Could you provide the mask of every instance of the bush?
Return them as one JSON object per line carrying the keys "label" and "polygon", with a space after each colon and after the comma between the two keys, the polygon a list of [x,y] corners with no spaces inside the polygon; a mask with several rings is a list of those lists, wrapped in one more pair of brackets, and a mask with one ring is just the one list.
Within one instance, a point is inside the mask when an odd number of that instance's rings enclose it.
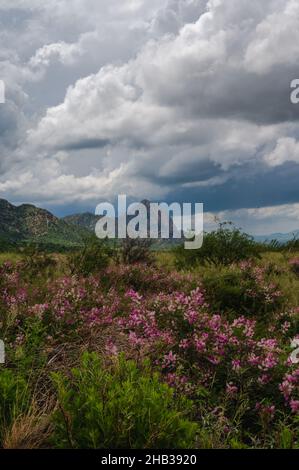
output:
{"label": "bush", "polygon": [[29,405],[29,393],[25,379],[12,371],[4,368],[0,375],[0,440],[2,441],[4,432],[11,426],[14,419],[27,409]]}
{"label": "bush", "polygon": [[150,250],[151,246],[151,240],[147,239],[132,239],[128,238],[123,240],[120,249],[120,253],[121,261],[125,264],[135,264],[139,263],[148,264],[152,264],[153,260],[152,254]]}
{"label": "bush", "polygon": [[246,263],[240,269],[236,268],[232,268],[219,272],[212,270],[203,276],[203,285],[207,296],[207,300],[214,311],[231,311],[238,314],[260,317],[268,313],[272,313],[279,310],[282,306],[284,302],[283,294],[278,290],[277,285],[270,282],[267,277],[263,269],[252,266]]}
{"label": "bush", "polygon": [[23,260],[20,267],[24,273],[26,278],[43,277],[41,278],[49,277],[53,276],[57,263],[53,257],[47,253],[42,251],[36,246],[31,244],[20,250],[23,256]]}
{"label": "bush", "polygon": [[176,247],[174,251],[176,258],[176,266],[180,269],[202,265],[209,264],[217,266],[221,265],[225,266],[242,261],[259,257],[260,249],[258,245],[254,242],[253,238],[234,227],[229,223],[224,223],[219,226],[218,230],[205,234],[204,240],[202,248],[195,250],[185,250],[183,246]]}
{"label": "bush", "polygon": [[294,258],[289,261],[289,264],[292,271],[293,272],[298,276],[299,276],[299,258]]}
{"label": "bush", "polygon": [[284,246],[284,249],[290,252],[298,252],[299,250],[299,239],[294,236],[294,238],[286,243]]}
{"label": "bush", "polygon": [[148,364],[140,371],[133,361],[126,362],[124,357],[120,357],[110,369],[106,370],[96,354],[84,353],[80,368],[72,370],[71,376],[67,377],[57,373],[52,375],[58,391],[59,409],[54,418],[55,431],[54,442],[55,447],[90,448],[184,448],[193,447],[197,426],[184,417],[190,410],[189,400],[176,398],[172,389],[159,381],[159,375],[151,375]]}
{"label": "bush", "polygon": [[106,268],[109,264],[110,259],[112,255],[112,251],[106,242],[95,239],[90,240],[92,241],[87,242],[84,248],[79,251],[69,255],[68,262],[69,267],[72,274],[79,274],[85,276],[92,274],[99,273]]}

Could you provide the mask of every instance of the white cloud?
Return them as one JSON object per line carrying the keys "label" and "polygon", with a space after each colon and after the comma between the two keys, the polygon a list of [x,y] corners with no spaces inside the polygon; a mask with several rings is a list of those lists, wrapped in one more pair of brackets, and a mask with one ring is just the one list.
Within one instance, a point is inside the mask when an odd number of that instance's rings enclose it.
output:
{"label": "white cloud", "polygon": [[249,70],[258,73],[267,73],[275,66],[297,64],[299,59],[299,4],[297,0],[289,0],[286,2],[272,2],[274,6],[280,5],[257,25],[253,39],[248,46],[245,57],[245,64]]}
{"label": "white cloud", "polygon": [[8,80],[11,93],[9,98],[10,108],[0,110],[0,158],[0,195],[62,204],[78,201],[93,201],[99,197],[111,198],[118,191],[126,192],[133,197],[163,197],[176,191],[203,191],[211,188],[217,199],[218,189],[232,180],[238,185],[238,177],[248,171],[252,179],[261,171],[270,172],[283,163],[298,164],[298,111],[289,101],[290,82],[295,76],[299,56],[298,17],[299,13],[298,2],[293,0],[127,0],[72,0],[71,12],[69,0],[50,0],[46,2],[28,0],[9,2],[0,0],[0,76]]}
{"label": "white cloud", "polygon": [[279,166],[286,162],[295,162],[299,164],[299,143],[296,139],[289,137],[282,137],[277,140],[276,146],[272,152],[265,156],[265,160],[269,166],[274,167]]}
{"label": "white cloud", "polygon": [[57,43],[46,45],[36,51],[35,55],[30,59],[29,65],[34,68],[42,66],[44,67],[49,65],[51,60],[55,59],[59,60],[62,64],[66,65],[70,65],[80,58],[83,52],[78,44],[69,44],[62,41]]}
{"label": "white cloud", "polygon": [[[155,155],[155,172],[163,178],[177,173],[183,165],[192,167],[194,160],[201,161],[210,160],[227,172],[232,165],[241,165],[258,158],[269,151],[275,138],[284,138],[287,126],[283,124],[259,124],[255,118],[239,119],[252,105],[254,97],[243,90],[244,66],[241,51],[254,41],[256,25],[280,2],[266,1],[264,9],[256,2],[219,0],[198,4],[199,18],[192,23],[185,24],[175,35],[167,35],[147,43],[135,58],[120,66],[112,65],[101,68],[99,72],[78,81],[68,90],[63,103],[49,109],[36,128],[29,132],[29,142],[34,148],[75,150],[93,145],[128,146],[134,156],[139,148],[143,148],[143,165],[139,164],[140,178],[147,169],[147,161]],[[167,5],[166,11],[178,11],[179,1]],[[203,185],[203,179],[199,173],[197,183]],[[216,181],[209,174],[206,181]],[[174,152],[169,158],[168,147]],[[256,86],[265,87],[265,81]],[[236,95],[227,95],[234,90]],[[263,105],[257,102],[256,108]]]}
{"label": "white cloud", "polygon": [[267,206],[265,207],[223,211],[215,213],[205,213],[205,230],[209,231],[214,230],[219,222],[226,222],[233,221],[236,226],[253,235],[271,235],[279,232],[286,233],[299,230],[299,203],[295,203],[293,204],[286,204],[274,206]]}

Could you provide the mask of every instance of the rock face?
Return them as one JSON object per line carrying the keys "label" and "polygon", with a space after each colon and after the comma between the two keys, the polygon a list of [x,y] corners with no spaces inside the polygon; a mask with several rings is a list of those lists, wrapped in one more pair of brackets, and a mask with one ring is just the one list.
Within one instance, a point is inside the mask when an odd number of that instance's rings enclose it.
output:
{"label": "rock face", "polygon": [[34,242],[38,243],[69,246],[78,246],[82,244],[83,238],[87,231],[79,228],[75,230],[73,226],[69,225],[66,221],[59,219],[49,212],[43,209],[38,208],[32,205],[26,204],[19,206],[15,206],[11,204],[6,200],[0,199],[0,237],[1,241],[6,241],[10,243]]}
{"label": "rock face", "polygon": [[81,227],[86,229],[90,231],[90,232],[94,232],[96,224],[100,217],[88,212],[84,212],[86,213],[76,214],[64,217],[63,219],[66,223]]}

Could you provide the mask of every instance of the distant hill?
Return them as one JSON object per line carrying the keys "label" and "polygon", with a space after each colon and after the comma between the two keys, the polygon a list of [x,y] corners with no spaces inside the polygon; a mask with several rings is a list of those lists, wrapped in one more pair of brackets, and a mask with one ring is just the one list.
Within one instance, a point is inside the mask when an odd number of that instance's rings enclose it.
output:
{"label": "distant hill", "polygon": [[[68,249],[82,246],[84,242],[95,230],[96,224],[100,217],[88,212],[77,214],[67,216],[61,219],[56,217],[48,211],[29,204],[25,204],[18,206],[13,205],[6,200],[0,198],[0,251],[4,251],[12,248],[19,244],[34,243],[54,250],[59,248]],[[258,242],[269,242],[275,240],[281,243],[285,243],[295,238],[299,238],[299,230],[288,233],[274,233],[270,235],[255,236],[254,239]],[[170,219],[170,238],[165,240],[157,240],[154,245],[158,249],[170,248],[173,244],[180,243],[180,240],[172,239],[173,227],[173,221]],[[147,207],[147,219],[149,222],[149,201],[142,201]],[[127,222],[131,220],[132,216],[127,218]],[[159,227],[159,237],[161,234],[161,227]]]}
{"label": "distant hill", "polygon": [[19,206],[15,206],[11,204],[6,200],[0,199],[0,245],[5,248],[5,245],[16,245],[33,242],[39,245],[70,248],[82,245],[84,238],[89,235],[88,230],[78,227],[75,231],[73,226],[69,224],[65,221],[56,217],[48,211],[38,208],[33,205],[26,204]]}
{"label": "distant hill", "polygon": [[299,239],[299,230],[295,230],[297,231],[286,233],[275,233],[268,235],[253,236],[255,237],[253,238],[258,242],[262,242],[262,243],[266,242],[270,242],[274,240],[275,240],[281,243],[286,243],[294,239]]}
{"label": "distant hill", "polygon": [[63,218],[62,220],[69,224],[79,227],[83,228],[91,232],[94,232],[96,224],[100,217],[88,212],[85,212],[85,213],[70,215]]}
{"label": "distant hill", "polygon": [[[94,233],[97,222],[99,221],[101,217],[88,212],[84,212],[86,213],[76,214],[64,217],[63,220],[68,223],[88,230],[89,231]],[[172,217],[170,217],[169,226],[169,232],[170,236],[169,239],[161,239],[161,217],[159,217],[159,224],[158,231],[159,239],[156,240],[154,244],[155,248],[159,249],[170,248],[174,244],[179,243],[181,241],[173,238],[174,228]],[[149,223],[150,219],[150,201],[144,200],[140,203],[144,204],[147,210],[147,217],[148,237],[150,232],[150,227]],[[128,223],[136,216],[127,216],[127,223]],[[116,231],[117,233],[118,222],[118,218],[116,218]]]}

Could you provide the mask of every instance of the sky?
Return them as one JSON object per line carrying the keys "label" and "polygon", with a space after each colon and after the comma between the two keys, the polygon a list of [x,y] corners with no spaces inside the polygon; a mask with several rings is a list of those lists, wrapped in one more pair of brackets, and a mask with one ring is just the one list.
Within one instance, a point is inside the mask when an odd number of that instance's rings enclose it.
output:
{"label": "sky", "polygon": [[6,103],[0,105],[0,196],[16,204],[29,202],[48,209],[60,216],[86,210],[93,211],[101,201],[114,202],[118,194],[125,194],[132,201],[202,202],[208,216],[232,221],[254,235],[299,230],[299,106],[290,101],[292,79],[299,79],[299,0],[0,0],[0,79],[6,84]]}

